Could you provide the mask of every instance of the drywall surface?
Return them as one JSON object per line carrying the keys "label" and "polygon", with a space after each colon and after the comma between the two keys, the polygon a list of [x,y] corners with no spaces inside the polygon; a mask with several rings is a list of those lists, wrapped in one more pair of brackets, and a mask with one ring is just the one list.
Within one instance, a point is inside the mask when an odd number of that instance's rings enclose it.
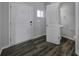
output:
{"label": "drywall surface", "polygon": [[[10,3],[13,4],[17,4],[27,6],[25,5],[33,7],[34,14],[33,17],[34,15],[33,20],[33,31],[34,29],[33,34],[34,36],[33,37],[35,38],[46,34],[46,26],[45,22],[46,24],[45,15],[45,7],[46,7],[44,3],[38,2],[27,2],[23,3]],[[37,17],[37,10],[41,10],[44,11],[44,17],[42,18]]]}
{"label": "drywall surface", "polygon": [[[33,17],[34,15],[33,21],[34,21],[33,23],[34,27],[33,25],[34,30],[33,28],[34,32],[33,35],[34,33],[34,38],[41,36],[46,34],[46,26],[45,22],[46,24],[45,15],[45,7],[44,3],[37,3],[33,2],[35,3],[15,3],[18,4],[22,5],[27,6],[25,5],[32,6],[34,9],[34,13]],[[1,11],[0,9],[1,14],[0,12],[0,20],[1,18],[0,23],[1,21],[0,25],[1,23],[0,28],[0,37],[1,35],[0,40],[1,40],[0,43],[1,41],[0,45],[1,47],[5,47],[9,45],[10,42],[8,41],[10,40],[9,37],[9,10],[10,12],[9,7],[9,3],[8,2],[4,2],[2,3],[1,1],[0,5],[1,3],[0,7]],[[37,10],[43,10],[44,12],[44,18],[38,18],[36,14]],[[1,43],[2,43],[2,44],[1,45]]]}
{"label": "drywall surface", "polygon": [[[46,24],[45,13],[45,5],[42,3],[43,4],[39,3],[35,5],[34,8],[35,9],[34,12],[34,37],[38,37],[42,35],[45,35],[46,33],[46,26],[45,22]],[[37,17],[37,10],[41,10],[44,11],[44,17],[42,18]]]}
{"label": "drywall surface", "polygon": [[1,46],[2,48],[1,42],[2,44],[1,39],[1,29],[2,25],[1,27],[2,23],[2,3],[0,3],[0,53],[1,51]]}
{"label": "drywall surface", "polygon": [[[64,37],[73,38],[74,37],[75,33],[75,3],[63,3],[60,9],[61,22],[61,23],[63,26],[61,29],[61,36],[66,36]],[[74,40],[75,39],[73,39],[73,40]]]}
{"label": "drywall surface", "polygon": [[2,22],[1,27],[2,25],[1,37],[2,47],[9,45],[9,3],[7,2],[2,2]]}
{"label": "drywall surface", "polygon": [[[34,9],[34,20],[33,18],[34,22],[33,25],[34,23],[34,37],[38,37],[46,34],[46,25],[45,12],[46,11],[45,7],[46,7],[44,3],[40,3],[36,2],[37,3],[27,3],[25,4],[31,5]],[[37,17],[37,10],[41,10],[44,11],[44,17],[42,18]]]}
{"label": "drywall surface", "polygon": [[[44,3],[38,3],[39,2],[35,3],[35,2],[33,3],[32,1],[31,3],[10,3],[11,4],[11,8],[12,8],[12,5],[29,6],[33,7],[33,24],[32,25],[33,26],[33,38],[36,38],[40,36],[45,35],[46,32],[46,24],[45,23],[46,23],[46,20],[45,20],[45,6]],[[37,17],[37,10],[41,10],[44,11],[44,17],[42,18]],[[15,34],[13,33],[13,37],[11,37],[11,42],[14,43],[12,45],[15,44],[15,39],[12,39],[12,38],[15,38]],[[15,28],[15,26],[13,26],[13,30]],[[13,23],[13,24],[15,24]],[[13,19],[13,18],[12,19]],[[13,31],[14,32],[14,31]],[[13,41],[13,42],[12,41]]]}
{"label": "drywall surface", "polygon": [[4,47],[8,45],[9,45],[9,7],[8,9],[9,5],[7,2],[2,3],[4,2],[0,2],[0,46],[1,50],[3,46]]}

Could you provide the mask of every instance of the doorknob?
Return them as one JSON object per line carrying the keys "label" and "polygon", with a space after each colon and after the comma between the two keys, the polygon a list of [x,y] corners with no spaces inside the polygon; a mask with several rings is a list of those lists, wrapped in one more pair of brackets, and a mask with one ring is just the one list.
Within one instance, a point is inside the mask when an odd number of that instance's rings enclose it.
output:
{"label": "doorknob", "polygon": [[29,22],[32,23],[32,21]]}
{"label": "doorknob", "polygon": [[30,21],[30,25],[32,25],[32,21]]}

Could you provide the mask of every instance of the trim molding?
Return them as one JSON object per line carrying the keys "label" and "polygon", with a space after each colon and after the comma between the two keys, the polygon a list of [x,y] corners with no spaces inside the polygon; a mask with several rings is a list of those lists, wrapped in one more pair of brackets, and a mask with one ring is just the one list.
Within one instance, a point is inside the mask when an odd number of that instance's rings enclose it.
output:
{"label": "trim molding", "polygon": [[2,50],[11,46],[7,45],[3,47],[2,46]]}
{"label": "trim molding", "polygon": [[[10,46],[11,45],[7,45],[1,48],[1,51],[6,48],[16,45],[21,43],[26,41],[22,41],[22,42],[16,43],[15,44]],[[41,35],[33,37],[33,39],[38,38],[45,35],[44,33],[43,35]],[[32,40],[31,38],[30,40]]]}
{"label": "trim molding", "polygon": [[43,36],[47,35],[45,34],[42,35],[34,36],[33,39],[38,38],[42,36]]}
{"label": "trim molding", "polygon": [[76,50],[75,52],[78,57],[79,55],[79,51]]}
{"label": "trim molding", "polygon": [[61,35],[61,37],[65,37],[71,40],[76,40],[73,38],[69,37],[65,35]]}
{"label": "trim molding", "polygon": [[0,51],[0,55],[2,51],[2,50],[1,48]]}

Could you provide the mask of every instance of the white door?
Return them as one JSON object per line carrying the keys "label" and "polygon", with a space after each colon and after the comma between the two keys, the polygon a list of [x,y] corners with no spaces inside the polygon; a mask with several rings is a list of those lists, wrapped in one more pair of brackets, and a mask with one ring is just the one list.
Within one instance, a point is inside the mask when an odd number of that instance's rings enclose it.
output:
{"label": "white door", "polygon": [[47,24],[46,29],[47,41],[52,43],[59,44],[60,44],[60,28],[58,23],[59,19],[58,6],[57,4],[50,4],[52,5],[48,5],[46,9],[46,26]]}
{"label": "white door", "polygon": [[10,44],[14,44],[18,43],[32,39],[33,35],[33,25],[32,27],[33,23],[33,8],[29,6],[13,5],[11,7],[11,41],[12,43]]}

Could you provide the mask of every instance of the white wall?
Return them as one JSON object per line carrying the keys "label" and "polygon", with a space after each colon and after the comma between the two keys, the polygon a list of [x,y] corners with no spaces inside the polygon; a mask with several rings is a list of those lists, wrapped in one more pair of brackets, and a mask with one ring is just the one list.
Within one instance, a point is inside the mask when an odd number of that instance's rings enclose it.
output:
{"label": "white wall", "polygon": [[4,2],[0,2],[0,47],[2,50],[2,47],[6,47],[4,46],[9,45],[9,4],[5,2],[3,3]]}
{"label": "white wall", "polygon": [[27,2],[23,3],[14,3],[16,4],[25,5],[26,7],[26,5],[30,6],[34,8],[34,13],[33,17],[34,15],[33,21],[34,19],[33,24],[34,28],[33,26],[34,30],[33,33],[34,31],[34,38],[41,36],[46,34],[46,23],[45,25],[46,21],[45,18],[46,17],[42,18],[37,18],[36,12],[38,11],[36,10],[43,10],[44,12],[44,16],[45,16],[45,10],[46,7],[44,3],[38,2]]}
{"label": "white wall", "polygon": [[[70,3],[72,2],[68,3],[70,2],[66,3],[64,3],[62,4],[60,9],[61,19],[61,23],[63,26],[63,28],[61,28],[61,36],[64,36],[68,38],[73,38],[74,37],[75,33],[75,3]],[[73,39],[73,40],[74,40],[75,39]]]}
{"label": "white wall", "polygon": [[[45,7],[44,3],[40,3],[36,2],[38,3],[33,2],[35,3],[31,2],[32,3],[27,2],[25,3],[10,3],[12,4],[16,4],[25,6],[29,6],[33,7],[33,13],[34,11],[33,17],[34,15],[33,20],[33,31],[34,29],[33,34],[33,38],[35,38],[39,37],[43,35],[45,35],[46,31],[46,25],[45,22],[46,24],[45,20],[46,22],[45,17],[43,18],[37,18],[36,12],[38,11],[36,10],[43,10],[45,14]],[[15,39],[10,41],[14,41],[12,43],[16,44],[15,43]],[[11,6],[11,8],[12,8],[12,7]],[[39,22],[38,23],[38,21],[39,21]],[[14,37],[14,36],[13,35],[13,37]],[[12,39],[12,38],[11,37],[11,39]]]}
{"label": "white wall", "polygon": [[[6,48],[4,47],[9,46],[9,42],[10,44],[9,39],[9,3],[8,2],[4,2],[2,3],[1,1],[0,6],[0,25],[1,23],[0,28],[0,47],[2,48]],[[45,14],[45,4],[43,3],[37,3],[39,2],[35,3],[36,2],[32,3],[17,3],[23,5],[28,5],[34,7],[34,38],[38,37],[42,35],[45,35],[46,33],[46,23],[45,25],[46,21],[44,16],[44,18],[37,18],[36,16],[36,12],[39,8],[39,10],[43,10]],[[39,19],[39,23],[38,21]]]}
{"label": "white wall", "polygon": [[5,46],[9,44],[9,3],[5,2],[3,3],[2,4],[2,16],[3,14],[2,19],[2,25],[1,23],[2,27],[2,30],[1,33],[2,31],[1,35],[2,39],[1,37],[2,42],[1,40],[2,44],[2,46]]}
{"label": "white wall", "polygon": [[[36,3],[38,4],[34,5],[34,10],[35,8],[34,13],[35,11],[34,18],[34,37],[38,37],[42,35],[45,35],[46,33],[46,25],[45,12],[45,7],[44,3]],[[44,18],[38,18],[36,14],[37,9],[38,10],[43,10],[44,12]]]}
{"label": "white wall", "polygon": [[[33,22],[34,26],[34,38],[38,37],[42,35],[46,35],[46,21],[45,16],[46,8],[45,10],[46,7],[44,3],[37,2],[35,3],[36,2],[33,2],[29,3],[24,3],[30,5],[34,8],[34,24]],[[36,14],[37,10],[43,10],[44,12],[44,18],[38,18]]]}
{"label": "white wall", "polygon": [[1,46],[2,48],[1,42],[2,44],[1,39],[1,31],[2,25],[1,27],[2,23],[2,3],[0,3],[0,54],[1,52]]}

